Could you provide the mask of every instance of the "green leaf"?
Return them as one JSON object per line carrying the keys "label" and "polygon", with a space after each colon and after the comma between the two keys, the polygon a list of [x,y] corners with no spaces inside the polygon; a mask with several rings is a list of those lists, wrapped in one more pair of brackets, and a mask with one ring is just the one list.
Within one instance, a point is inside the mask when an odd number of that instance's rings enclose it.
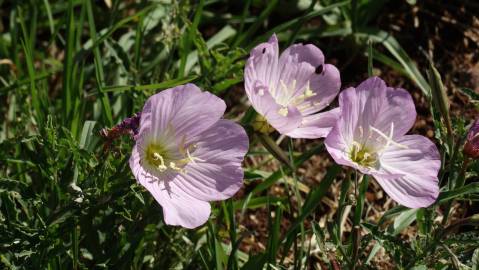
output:
{"label": "green leaf", "polygon": [[398,216],[394,221],[392,228],[392,235],[396,235],[398,234],[406,228],[416,220],[417,213],[420,209],[410,209],[406,211],[405,211]]}
{"label": "green leaf", "polygon": [[96,124],[96,121],[86,121],[84,124],[81,134],[79,144],[79,148],[82,149],[86,148],[89,146],[92,139],[93,134],[92,131],[93,131]]}
{"label": "green leaf", "polygon": [[477,248],[474,252],[472,258],[471,257],[472,265],[472,269],[470,270],[479,270],[479,248]]}
{"label": "green leaf", "polygon": [[467,88],[459,88],[460,91],[471,99],[472,102],[479,102],[479,94],[474,91],[474,90]]}
{"label": "green leaf", "polygon": [[448,201],[455,198],[469,194],[474,193],[479,193],[479,183],[472,183],[453,190],[441,192],[439,196],[438,201],[440,204]]}

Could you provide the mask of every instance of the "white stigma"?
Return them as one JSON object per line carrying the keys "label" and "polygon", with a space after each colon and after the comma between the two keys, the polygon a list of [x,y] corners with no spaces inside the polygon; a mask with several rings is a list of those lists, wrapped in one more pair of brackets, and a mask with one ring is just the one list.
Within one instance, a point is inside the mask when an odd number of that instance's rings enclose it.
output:
{"label": "white stigma", "polygon": [[386,144],[383,148],[383,149],[387,147],[391,144],[403,149],[408,149],[409,147],[398,143],[393,140],[394,128],[394,124],[392,121],[391,125],[390,132],[389,136],[385,134],[381,131],[377,129],[372,126],[370,126],[370,130],[375,131],[379,135],[385,139],[387,143]]}
{"label": "white stigma", "polygon": [[186,149],[187,159],[193,163],[196,163],[196,161],[203,162],[205,162],[205,160],[203,160],[197,157],[193,157],[190,153],[189,149]]}

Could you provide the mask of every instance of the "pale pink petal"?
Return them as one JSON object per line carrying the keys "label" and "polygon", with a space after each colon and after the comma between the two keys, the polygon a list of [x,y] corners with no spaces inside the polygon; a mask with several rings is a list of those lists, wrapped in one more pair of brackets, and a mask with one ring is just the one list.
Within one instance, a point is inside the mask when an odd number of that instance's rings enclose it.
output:
{"label": "pale pink petal", "polygon": [[286,134],[288,136],[294,138],[308,138],[310,139],[326,137],[332,129],[339,119],[340,113],[340,108],[336,108],[322,113],[319,113],[304,117],[300,126],[292,131]]}
{"label": "pale pink petal", "polygon": [[248,136],[241,126],[229,120],[219,120],[216,124],[193,140],[198,147],[191,155],[199,160],[189,163],[186,167],[186,173],[178,175],[174,182],[186,193],[198,199],[205,201],[210,201],[223,200],[232,197],[243,184],[243,171],[241,164],[248,149],[249,145]]}
{"label": "pale pink petal", "polygon": [[392,144],[380,155],[380,173],[402,175],[401,177],[384,179],[381,175],[373,175],[389,196],[397,202],[407,207],[414,208],[426,207],[434,203],[439,194],[438,173],[441,166],[440,155],[435,144],[425,137],[418,135],[406,135],[396,141],[405,147],[402,147]]}
{"label": "pale pink petal", "polygon": [[359,143],[364,144],[372,149],[383,146],[385,141],[382,136],[371,128],[377,129],[387,136],[393,129],[393,139],[397,138],[405,134],[411,128],[414,123],[416,116],[415,106],[409,93],[402,89],[395,89],[386,87],[384,81],[377,77],[372,77],[359,85],[356,89],[352,88],[343,91],[340,95],[339,101],[342,112],[341,128],[341,132],[348,142],[355,141]]}
{"label": "pale pink petal", "polygon": [[277,83],[278,77],[278,62],[279,54],[278,41],[275,34],[273,35],[268,42],[259,44],[250,52],[250,56],[246,64],[244,75],[246,92],[254,108],[258,111],[260,111],[261,107],[255,103],[254,96],[258,95],[259,87],[263,86],[267,88],[262,91],[268,91],[270,86]]}
{"label": "pale pink petal", "polygon": [[370,126],[380,130],[386,134],[388,134],[391,128],[391,122],[394,126],[393,138],[399,137],[407,133],[412,127],[416,118],[416,113],[414,103],[410,94],[405,89],[395,89],[386,87],[384,81],[377,77],[372,77],[359,85],[356,89],[360,105],[360,117],[358,125],[366,129]]}
{"label": "pale pink petal", "polygon": [[[386,85],[384,81],[377,77],[371,77],[360,84],[355,90],[355,97],[352,101],[357,104],[355,109],[359,111],[355,113],[360,116],[357,121],[357,125],[355,129],[355,138],[367,139],[368,138],[373,140],[379,135],[375,133],[371,134],[367,131],[369,131],[370,126],[377,128],[387,134],[390,129],[383,130],[375,126],[376,121],[380,118],[383,110],[383,105],[387,105],[386,94]],[[361,131],[359,127],[363,130]]]}
{"label": "pale pink petal", "polygon": [[287,48],[281,55],[280,59],[280,63],[285,63],[285,58],[289,56],[294,56],[297,60],[297,62],[306,62],[315,68],[321,65],[324,65],[324,56],[321,50],[312,44],[294,44]]}
{"label": "pale pink petal", "polygon": [[[140,126],[140,134],[144,128],[143,125],[147,126],[151,126],[151,132],[156,136],[160,136],[167,130],[172,128],[175,134],[179,137],[187,134],[186,143],[190,137],[192,137],[206,130],[220,119],[226,108],[224,101],[208,92],[202,92],[198,87],[193,84],[187,84],[166,90],[154,95],[147,100],[143,112],[146,116],[144,121],[143,116]],[[151,116],[147,115],[151,112]],[[151,123],[146,122],[151,120]]]}
{"label": "pale pink petal", "polygon": [[250,101],[254,109],[259,113],[264,116],[267,112],[272,111],[278,111],[281,107],[274,99],[271,95],[269,91],[269,87],[257,81],[251,90],[252,95],[249,98]]}
{"label": "pale pink petal", "polygon": [[308,115],[319,111],[329,105],[339,92],[341,83],[339,72],[335,66],[324,63],[324,56],[321,50],[312,44],[294,44],[288,48],[281,54],[279,62],[280,72],[280,78],[289,86],[292,80],[296,80],[297,89],[295,89],[294,96],[301,95],[305,90],[308,86],[315,95],[307,99],[298,106],[303,115]]}
{"label": "pale pink petal", "polygon": [[357,125],[360,115],[360,104],[357,95],[356,89],[351,87],[344,90],[340,93],[339,98],[339,105],[341,113],[340,119],[337,124],[335,133],[331,135],[342,137],[341,139],[345,145],[350,145],[353,140],[354,142],[355,133]]}
{"label": "pale pink petal", "polygon": [[129,162],[134,175],[138,182],[148,190],[154,197],[157,202],[162,206],[165,223],[169,225],[176,225],[192,229],[200,226],[208,220],[211,210],[209,202],[199,200],[187,194],[175,184],[175,178],[179,174],[164,174],[161,179],[146,172],[140,164],[140,155],[136,145],[132,152]]}
{"label": "pale pink petal", "polygon": [[320,73],[312,73],[310,80],[310,86],[311,90],[315,93],[315,95],[305,100],[303,104],[299,105],[300,110],[303,115],[309,115],[319,111],[330,105],[330,104],[338,94],[340,89],[341,83],[339,70],[333,65],[329,64],[326,64],[322,66],[321,70],[316,70]]}
{"label": "pale pink petal", "polygon": [[297,97],[303,94],[310,85],[309,81],[316,68],[307,62],[298,62],[299,55],[285,55],[284,52],[281,56],[279,64],[279,79],[276,83],[271,85],[271,89],[270,91],[272,95],[279,104],[289,104]]}
{"label": "pale pink petal", "polygon": [[382,130],[389,130],[391,126],[391,122],[394,122],[394,133],[393,138],[397,138],[402,136],[406,134],[413,126],[415,122],[416,118],[416,111],[415,107],[414,102],[411,96],[405,89],[397,88],[390,88],[388,87],[386,92],[387,104],[383,104],[380,114],[381,117],[378,118],[374,124],[375,127]]}
{"label": "pale pink petal", "polygon": [[288,111],[286,115],[280,113],[280,110],[284,108],[278,106],[277,108],[271,109],[265,113],[265,117],[270,125],[271,124],[279,133],[284,134],[290,132],[300,126],[303,117],[300,111],[296,107],[290,106],[284,109]]}
{"label": "pale pink petal", "polygon": [[336,163],[354,168],[359,170],[359,166],[356,163],[352,162],[349,156],[350,147],[348,143],[344,138],[341,132],[341,127],[338,122],[338,124],[334,126],[330,133],[327,136],[324,142],[327,150]]}

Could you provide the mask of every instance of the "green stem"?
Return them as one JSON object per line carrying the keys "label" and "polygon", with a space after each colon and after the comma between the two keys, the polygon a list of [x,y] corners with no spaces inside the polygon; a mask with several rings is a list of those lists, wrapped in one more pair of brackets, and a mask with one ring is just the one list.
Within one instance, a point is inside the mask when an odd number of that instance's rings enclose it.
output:
{"label": "green stem", "polygon": [[[461,187],[464,185],[465,181],[465,176],[466,172],[469,162],[469,158],[465,157],[459,174],[456,179],[455,183],[452,189],[456,189]],[[445,225],[447,222],[453,202],[455,200],[450,200],[447,204],[445,208],[444,215],[444,217],[442,221],[442,225]]]}
{"label": "green stem", "polygon": [[338,237],[341,242],[342,238],[342,232],[341,223],[346,205],[346,200],[348,192],[350,188],[351,182],[351,173],[348,169],[346,177],[343,181],[341,185],[341,192],[340,196],[338,213],[337,218],[338,233]]}
{"label": "green stem", "polygon": [[286,165],[291,169],[294,171],[295,167],[293,165],[290,161],[288,157],[284,152],[276,143],[271,137],[265,134],[261,133],[257,133],[259,139],[266,149],[278,160]]}
{"label": "green stem", "polygon": [[[355,175],[355,181],[356,179],[355,188],[356,201],[355,212],[353,222],[353,230],[351,239],[352,249],[352,261],[353,265],[352,269],[355,269],[357,265],[357,260],[359,253],[359,249],[361,241],[361,229],[360,225],[362,220],[362,216],[364,207],[365,197],[368,185],[368,177],[361,176],[356,170]],[[359,194],[357,188],[360,183]]]}

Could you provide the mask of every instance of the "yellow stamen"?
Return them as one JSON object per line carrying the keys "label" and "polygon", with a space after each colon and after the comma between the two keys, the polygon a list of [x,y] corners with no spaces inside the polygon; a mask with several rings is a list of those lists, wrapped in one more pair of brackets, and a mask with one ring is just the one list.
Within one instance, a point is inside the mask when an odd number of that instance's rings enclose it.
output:
{"label": "yellow stamen", "polygon": [[158,170],[160,170],[162,172],[166,170],[167,168],[164,163],[164,159],[163,158],[159,153],[155,152],[153,154],[153,159],[157,161],[160,161],[160,164],[157,165]]}
{"label": "yellow stamen", "polygon": [[284,107],[283,107],[278,111],[278,115],[279,114],[285,117],[288,115],[288,108]]}

